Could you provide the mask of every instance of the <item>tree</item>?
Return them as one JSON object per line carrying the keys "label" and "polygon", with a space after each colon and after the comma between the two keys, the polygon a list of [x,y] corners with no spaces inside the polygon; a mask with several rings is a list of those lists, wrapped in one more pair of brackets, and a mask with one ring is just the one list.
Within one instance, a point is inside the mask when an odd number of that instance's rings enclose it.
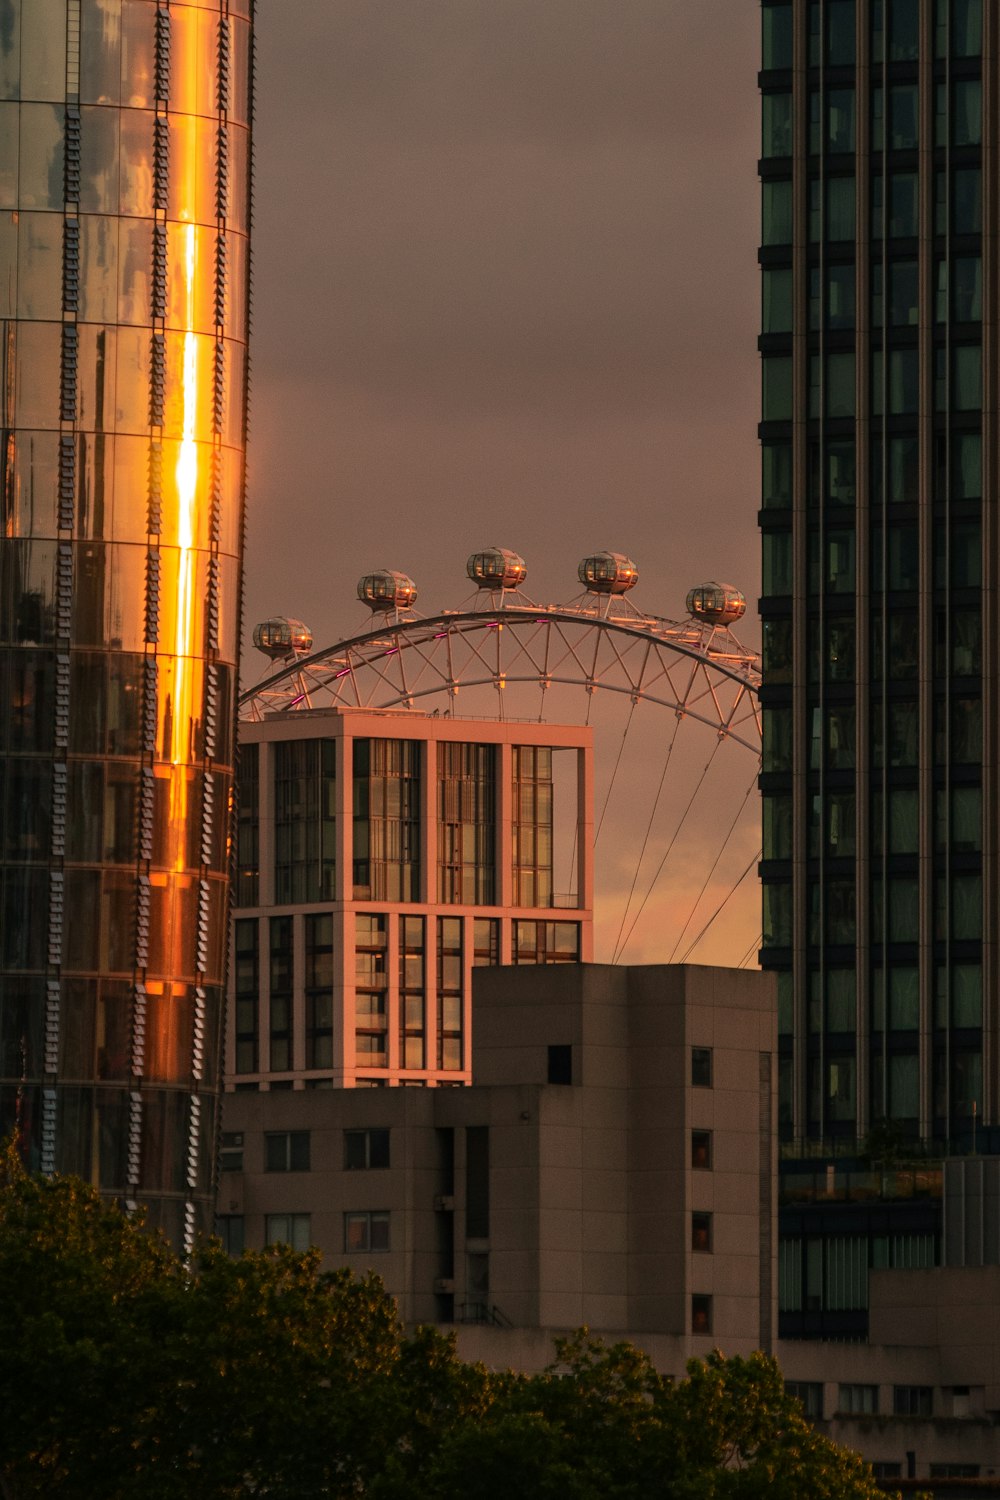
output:
{"label": "tree", "polygon": [[186,1264],[159,1238],[76,1179],[30,1177],[11,1145],[0,1159],[0,1487],[4,1500],[43,1495],[59,1500],[227,1500],[258,1495],[273,1500],[360,1500],[508,1500],[512,1492],[537,1500],[765,1500],[873,1500],[880,1494],[863,1462],[816,1434],[785,1390],[777,1366],[767,1358],[697,1360],[677,1384],[658,1374],[645,1354],[626,1342],[609,1347],[583,1330],[557,1344],[557,1361],[538,1376],[493,1371],[458,1360],[454,1340],[426,1327],[408,1334],[377,1277],[322,1272],[318,1252],[298,1254],[281,1247],[231,1260],[216,1242],[206,1242]]}

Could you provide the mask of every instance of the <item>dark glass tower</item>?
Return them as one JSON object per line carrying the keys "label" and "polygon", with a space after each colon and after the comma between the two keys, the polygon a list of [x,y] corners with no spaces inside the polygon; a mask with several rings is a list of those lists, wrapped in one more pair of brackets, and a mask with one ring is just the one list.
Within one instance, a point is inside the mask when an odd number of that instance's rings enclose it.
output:
{"label": "dark glass tower", "polygon": [[0,0],[0,507],[0,860],[0,1124],[18,1119],[31,1165],[79,1173],[124,1202],[142,1201],[178,1245],[209,1224],[226,944],[227,876],[243,503],[248,277],[251,0]]}
{"label": "dark glass tower", "polygon": [[998,929],[998,582],[998,194],[1000,12],[978,0],[763,0],[762,454],[764,673],[764,964],[780,974],[781,1131],[805,1153],[852,1156],[891,1136],[894,1150],[962,1151],[984,1142],[997,1123]]}

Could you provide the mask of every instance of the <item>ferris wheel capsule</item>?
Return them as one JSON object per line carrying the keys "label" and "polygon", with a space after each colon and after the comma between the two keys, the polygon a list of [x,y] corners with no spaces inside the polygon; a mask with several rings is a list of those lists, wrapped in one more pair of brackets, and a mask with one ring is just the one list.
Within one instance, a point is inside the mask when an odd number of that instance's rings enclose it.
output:
{"label": "ferris wheel capsule", "polygon": [[742,618],[746,611],[746,600],[744,594],[732,585],[713,581],[693,588],[687,594],[686,607],[693,617],[714,625],[730,625]]}
{"label": "ferris wheel capsule", "polygon": [[490,547],[469,556],[466,567],[469,578],[481,589],[498,590],[513,590],[519,588],[526,580],[527,570],[523,557],[506,548]]}
{"label": "ferris wheel capsule", "polygon": [[390,613],[411,608],[417,599],[417,585],[405,574],[396,570],[382,569],[364,575],[359,581],[357,587],[357,597],[375,613]]}
{"label": "ferris wheel capsule", "polygon": [[633,588],[638,582],[638,570],[633,561],[623,554],[606,551],[587,556],[579,564],[578,577],[590,593],[621,595]]}
{"label": "ferris wheel capsule", "polygon": [[285,617],[273,617],[254,626],[252,637],[254,646],[265,655],[276,661],[309,654],[314,638],[309,628],[300,621]]}

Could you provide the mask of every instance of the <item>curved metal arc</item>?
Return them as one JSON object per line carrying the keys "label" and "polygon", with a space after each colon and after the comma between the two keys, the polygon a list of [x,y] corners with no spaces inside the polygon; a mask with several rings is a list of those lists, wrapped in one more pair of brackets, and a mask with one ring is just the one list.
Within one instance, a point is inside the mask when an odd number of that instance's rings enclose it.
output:
{"label": "curved metal arc", "polygon": [[[249,706],[256,697],[275,692],[283,681],[292,684],[298,674],[310,674],[329,661],[339,659],[353,678],[360,665],[376,671],[375,647],[383,645],[382,657],[392,657],[428,638],[435,640],[499,627],[500,621],[490,621],[484,613],[460,612],[401,622],[388,632],[384,627],[337,643],[285,667],[239,695],[239,709]],[[538,626],[556,623],[623,635],[633,641],[653,642],[678,655],[684,656],[756,692],[761,677],[750,652],[741,668],[669,633],[680,628],[676,622],[662,620],[662,629],[560,609],[541,606],[537,608],[504,609],[502,625],[508,629],[522,622]],[[314,680],[313,691],[319,691],[326,683]],[[352,659],[360,652],[361,661]],[[334,673],[325,682],[334,681]]]}

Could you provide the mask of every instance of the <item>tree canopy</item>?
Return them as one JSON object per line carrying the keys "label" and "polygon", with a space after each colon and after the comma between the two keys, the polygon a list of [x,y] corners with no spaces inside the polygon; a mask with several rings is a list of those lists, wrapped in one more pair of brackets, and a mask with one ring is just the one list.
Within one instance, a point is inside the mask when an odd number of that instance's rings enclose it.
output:
{"label": "tree canopy", "polygon": [[496,1372],[458,1359],[453,1338],[427,1327],[407,1332],[377,1277],[322,1272],[318,1252],[298,1253],[280,1247],[231,1259],[211,1240],[186,1264],[161,1240],[77,1179],[30,1177],[12,1145],[0,1163],[0,1488],[4,1500],[43,1495],[59,1500],[222,1500],[252,1496],[286,1500],[338,1497],[372,1500],[508,1500],[511,1494],[556,1500],[872,1500],[883,1494],[860,1459],[816,1433],[785,1389],[777,1365],[766,1358],[693,1360],[683,1381],[659,1376],[645,1354],[629,1344],[607,1345],[583,1331],[557,1343],[555,1362],[539,1375]]}

